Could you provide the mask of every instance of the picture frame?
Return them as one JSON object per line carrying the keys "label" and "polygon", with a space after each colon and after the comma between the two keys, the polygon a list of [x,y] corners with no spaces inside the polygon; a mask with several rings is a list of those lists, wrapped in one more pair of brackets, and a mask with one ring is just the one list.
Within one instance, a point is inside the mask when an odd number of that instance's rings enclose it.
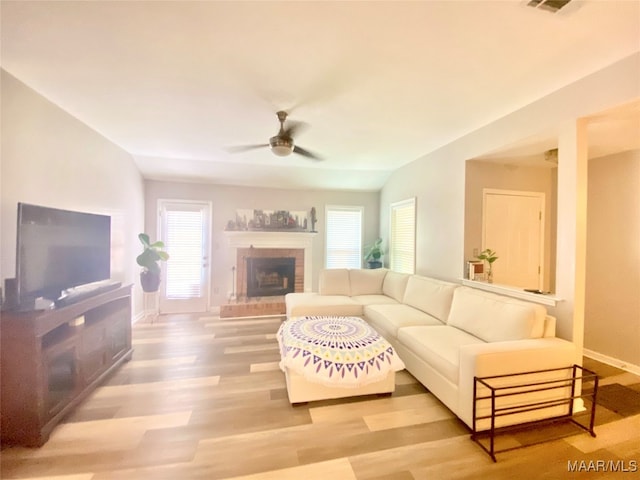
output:
{"label": "picture frame", "polygon": [[480,261],[467,261],[467,278],[470,280],[479,281],[483,281],[485,277],[484,268],[484,262]]}

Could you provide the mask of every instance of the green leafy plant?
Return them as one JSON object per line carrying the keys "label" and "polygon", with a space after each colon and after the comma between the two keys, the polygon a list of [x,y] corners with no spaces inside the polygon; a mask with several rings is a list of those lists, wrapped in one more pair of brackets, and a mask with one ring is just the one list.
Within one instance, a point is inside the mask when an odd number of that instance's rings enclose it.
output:
{"label": "green leafy plant", "polygon": [[137,263],[146,271],[156,274],[160,274],[160,268],[159,261],[167,261],[169,258],[169,254],[163,250],[165,246],[164,242],[158,241],[151,243],[148,235],[144,233],[140,233],[138,237],[143,246],[143,251],[136,259]]}
{"label": "green leafy plant", "polygon": [[496,254],[496,252],[490,249],[486,249],[479,253],[476,257],[477,259],[488,262],[487,276],[487,280],[489,283],[493,283],[493,279],[492,264],[499,258]]}
{"label": "green leafy plant", "polygon": [[490,249],[485,249],[476,256],[476,258],[480,260],[486,261],[488,262],[490,267],[491,267],[492,263],[496,261],[499,257],[497,257],[496,252]]}
{"label": "green leafy plant", "polygon": [[382,239],[378,238],[369,248],[364,258],[365,261],[379,261],[382,255]]}

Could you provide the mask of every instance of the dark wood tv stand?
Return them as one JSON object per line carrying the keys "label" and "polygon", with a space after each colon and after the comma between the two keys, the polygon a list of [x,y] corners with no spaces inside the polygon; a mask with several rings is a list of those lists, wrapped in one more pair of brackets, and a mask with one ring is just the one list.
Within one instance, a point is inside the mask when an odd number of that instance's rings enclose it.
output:
{"label": "dark wood tv stand", "polygon": [[67,306],[50,310],[21,313],[2,312],[0,323],[1,335],[0,356],[1,364],[0,416],[2,443],[36,447],[44,444],[55,426],[90,393],[121,363],[131,358],[131,284],[84,299]]}

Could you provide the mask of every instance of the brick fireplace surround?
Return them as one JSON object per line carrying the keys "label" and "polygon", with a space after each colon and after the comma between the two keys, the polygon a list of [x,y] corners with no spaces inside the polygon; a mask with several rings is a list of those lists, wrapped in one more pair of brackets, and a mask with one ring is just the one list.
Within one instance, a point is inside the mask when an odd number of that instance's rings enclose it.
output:
{"label": "brick fireplace surround", "polygon": [[273,232],[233,231],[225,232],[231,247],[235,247],[236,267],[236,295],[229,303],[221,306],[220,313],[221,318],[251,316],[285,314],[284,296],[271,296],[247,298],[247,258],[268,258],[291,257],[295,258],[295,279],[294,292],[311,291],[312,267],[312,241],[316,233],[304,232]]}

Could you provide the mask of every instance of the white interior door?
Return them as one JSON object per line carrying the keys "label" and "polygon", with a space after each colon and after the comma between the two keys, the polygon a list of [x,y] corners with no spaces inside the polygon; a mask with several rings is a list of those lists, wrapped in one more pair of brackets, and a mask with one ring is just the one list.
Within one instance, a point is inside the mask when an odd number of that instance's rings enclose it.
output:
{"label": "white interior door", "polygon": [[493,265],[493,283],[525,288],[542,289],[543,283],[544,237],[544,193],[508,191],[485,189],[483,197],[483,249],[489,248],[497,252],[498,259]]}
{"label": "white interior door", "polygon": [[162,281],[160,290],[159,307],[161,313],[179,313],[204,312],[208,310],[210,269],[210,204],[206,202],[188,202],[159,200],[161,237],[171,258],[162,267]]}

